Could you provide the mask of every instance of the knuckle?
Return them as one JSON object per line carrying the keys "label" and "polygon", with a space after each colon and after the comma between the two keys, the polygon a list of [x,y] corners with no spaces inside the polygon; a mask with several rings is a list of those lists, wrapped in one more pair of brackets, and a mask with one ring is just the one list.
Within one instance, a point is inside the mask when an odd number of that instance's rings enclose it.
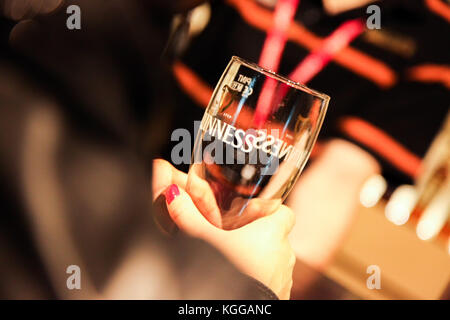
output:
{"label": "knuckle", "polygon": [[259,204],[258,201],[253,201],[258,199],[253,199],[248,203],[247,208],[247,210],[250,212],[259,212],[260,210],[261,209]]}
{"label": "knuckle", "polygon": [[171,167],[170,163],[163,159],[157,158],[159,159],[154,159],[152,162],[154,168],[169,167],[169,168]]}
{"label": "knuckle", "polygon": [[191,186],[189,189],[189,193],[191,197],[196,199],[198,201],[203,201],[204,196],[205,192],[204,189],[199,186]]}
{"label": "knuckle", "polygon": [[206,207],[210,204],[209,203],[207,196],[207,191],[203,189],[199,191],[198,196],[196,199],[196,200],[201,206]]}
{"label": "knuckle", "polygon": [[284,219],[286,224],[286,228],[287,234],[291,231],[295,223],[295,216],[294,212],[290,208],[283,204],[280,210],[282,211],[283,219]]}

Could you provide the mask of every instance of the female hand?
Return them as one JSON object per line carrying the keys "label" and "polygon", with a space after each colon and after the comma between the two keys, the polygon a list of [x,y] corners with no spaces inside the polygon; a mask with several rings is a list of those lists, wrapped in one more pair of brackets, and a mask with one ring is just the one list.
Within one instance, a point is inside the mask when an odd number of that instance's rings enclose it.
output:
{"label": "female hand", "polygon": [[[153,164],[153,196],[154,200],[164,193],[167,201],[167,206],[170,216],[179,229],[194,237],[207,241],[221,252],[242,272],[256,279],[264,284],[277,294],[280,299],[289,299],[292,282],[292,274],[295,261],[295,256],[288,240],[288,235],[294,224],[294,213],[285,205],[265,206],[256,201],[252,206],[254,212],[259,211],[258,218],[242,227],[232,230],[220,230],[220,215],[212,192],[207,184],[196,185],[195,192],[185,190],[188,175],[177,170],[164,160],[155,160]],[[209,209],[209,214],[204,215],[205,209]]]}

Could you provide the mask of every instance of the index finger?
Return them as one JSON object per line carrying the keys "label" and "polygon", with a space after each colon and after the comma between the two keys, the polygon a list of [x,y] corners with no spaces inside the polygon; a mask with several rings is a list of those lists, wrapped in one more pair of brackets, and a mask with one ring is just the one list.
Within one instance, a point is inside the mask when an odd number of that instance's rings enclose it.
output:
{"label": "index finger", "polygon": [[186,187],[187,179],[187,174],[174,168],[170,163],[162,159],[154,159],[152,169],[152,198],[154,202],[170,185],[175,184],[179,186],[184,189]]}

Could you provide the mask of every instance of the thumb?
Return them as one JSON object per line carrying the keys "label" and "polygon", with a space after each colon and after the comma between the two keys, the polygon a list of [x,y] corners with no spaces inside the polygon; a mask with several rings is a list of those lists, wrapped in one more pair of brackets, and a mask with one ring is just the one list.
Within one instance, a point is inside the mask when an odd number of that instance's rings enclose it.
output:
{"label": "thumb", "polygon": [[165,191],[164,195],[165,195],[168,211],[171,218],[175,223],[179,229],[193,237],[204,239],[208,238],[212,233],[220,231],[210,223],[200,212],[194,204],[191,198],[187,192],[180,188],[175,184],[171,184]]}

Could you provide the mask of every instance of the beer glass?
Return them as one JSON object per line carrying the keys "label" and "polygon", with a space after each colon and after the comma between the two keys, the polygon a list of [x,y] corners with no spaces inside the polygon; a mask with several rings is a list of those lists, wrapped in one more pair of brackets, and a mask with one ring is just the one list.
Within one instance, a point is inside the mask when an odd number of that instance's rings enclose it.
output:
{"label": "beer glass", "polygon": [[210,212],[202,212],[210,222],[223,229],[236,229],[258,218],[265,207],[275,206],[285,200],[305,165],[321,128],[330,98],[326,95],[299,84],[234,55],[226,68],[213,93],[200,125],[195,141],[186,189],[188,192],[200,187],[210,189],[213,195],[212,199],[205,196],[209,208],[216,207],[216,216],[212,217]]}

